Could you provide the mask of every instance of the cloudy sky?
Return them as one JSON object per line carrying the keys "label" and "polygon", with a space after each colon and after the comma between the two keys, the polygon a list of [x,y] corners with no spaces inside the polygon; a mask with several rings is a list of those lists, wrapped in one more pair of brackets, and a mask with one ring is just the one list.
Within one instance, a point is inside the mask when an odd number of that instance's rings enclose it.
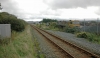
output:
{"label": "cloudy sky", "polygon": [[61,19],[89,19],[93,18],[97,19],[95,18],[100,18],[100,0],[0,0],[0,2],[2,6],[3,10],[2,11],[8,12],[15,15],[19,18],[21,18],[27,21],[32,21],[30,20],[34,21],[38,21],[42,19],[42,18],[46,18]]}

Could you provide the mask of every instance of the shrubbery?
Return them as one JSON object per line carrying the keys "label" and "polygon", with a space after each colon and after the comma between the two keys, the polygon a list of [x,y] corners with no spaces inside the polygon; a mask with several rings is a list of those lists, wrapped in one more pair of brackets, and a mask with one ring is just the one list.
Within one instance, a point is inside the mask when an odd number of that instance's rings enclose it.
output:
{"label": "shrubbery", "polygon": [[89,40],[90,41],[96,42],[100,42],[100,36],[97,35],[92,33],[84,32],[79,32],[81,33],[77,33],[76,36],[80,38],[84,38]]}
{"label": "shrubbery", "polygon": [[57,20],[50,19],[46,18],[45,18],[41,21],[44,23],[53,22],[57,22]]}
{"label": "shrubbery", "polygon": [[71,28],[70,27],[66,27],[65,26],[64,31],[70,33],[74,33],[79,32],[79,29],[75,27]]}
{"label": "shrubbery", "polygon": [[25,21],[21,19],[17,19],[17,17],[11,14],[9,14],[5,12],[1,13],[0,14],[0,24],[11,24],[11,30],[18,31],[23,31],[25,28],[26,22]]}
{"label": "shrubbery", "polygon": [[77,33],[77,37],[82,38],[87,38],[88,36],[86,32],[79,32],[81,33]]}

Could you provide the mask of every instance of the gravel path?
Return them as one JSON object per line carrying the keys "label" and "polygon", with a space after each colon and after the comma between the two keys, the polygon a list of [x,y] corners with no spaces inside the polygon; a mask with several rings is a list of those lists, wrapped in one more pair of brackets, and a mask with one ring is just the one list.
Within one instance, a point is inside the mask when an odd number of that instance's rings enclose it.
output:
{"label": "gravel path", "polygon": [[69,41],[77,45],[90,51],[100,55],[100,44],[92,43],[87,40],[83,38],[77,38],[74,34],[68,33],[58,31],[54,31],[48,30],[47,31],[55,34],[61,37],[62,37],[62,39]]}

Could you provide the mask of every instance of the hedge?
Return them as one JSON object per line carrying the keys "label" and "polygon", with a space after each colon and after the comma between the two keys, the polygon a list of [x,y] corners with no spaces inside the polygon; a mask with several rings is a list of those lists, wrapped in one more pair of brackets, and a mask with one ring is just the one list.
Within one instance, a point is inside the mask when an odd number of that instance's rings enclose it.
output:
{"label": "hedge", "polygon": [[17,18],[17,17],[11,14],[9,14],[5,12],[1,13],[0,14],[0,24],[11,24],[11,30],[17,31],[20,32],[18,31],[23,31],[25,28],[26,22],[24,20],[18,19]]}

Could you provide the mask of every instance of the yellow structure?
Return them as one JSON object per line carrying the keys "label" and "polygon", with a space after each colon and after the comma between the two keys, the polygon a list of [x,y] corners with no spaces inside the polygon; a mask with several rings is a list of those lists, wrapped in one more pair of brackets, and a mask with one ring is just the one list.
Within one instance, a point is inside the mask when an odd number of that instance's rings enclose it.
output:
{"label": "yellow structure", "polygon": [[68,26],[72,28],[75,27],[80,27],[80,21],[78,20],[69,20],[68,25],[70,25]]}

